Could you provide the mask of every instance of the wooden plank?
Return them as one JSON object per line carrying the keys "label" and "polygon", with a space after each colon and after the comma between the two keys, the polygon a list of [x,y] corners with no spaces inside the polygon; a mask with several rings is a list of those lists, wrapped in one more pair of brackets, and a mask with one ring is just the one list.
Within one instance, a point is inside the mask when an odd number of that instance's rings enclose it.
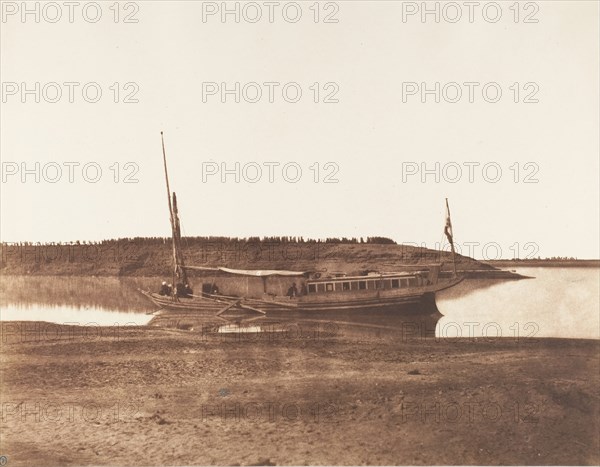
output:
{"label": "wooden plank", "polygon": [[239,304],[239,301],[237,301],[229,304],[221,310],[215,314],[218,316],[235,306]]}

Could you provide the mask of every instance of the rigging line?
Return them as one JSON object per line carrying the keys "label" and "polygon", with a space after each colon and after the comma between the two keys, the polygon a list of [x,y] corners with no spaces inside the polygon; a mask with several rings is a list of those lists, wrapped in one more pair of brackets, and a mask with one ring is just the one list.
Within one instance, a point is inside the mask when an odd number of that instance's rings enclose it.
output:
{"label": "rigging line", "polygon": [[186,248],[189,247],[189,241],[188,243],[187,233],[184,227],[184,222],[183,224],[181,213],[179,216],[179,222],[181,231],[183,235],[182,234],[182,239],[184,240]]}

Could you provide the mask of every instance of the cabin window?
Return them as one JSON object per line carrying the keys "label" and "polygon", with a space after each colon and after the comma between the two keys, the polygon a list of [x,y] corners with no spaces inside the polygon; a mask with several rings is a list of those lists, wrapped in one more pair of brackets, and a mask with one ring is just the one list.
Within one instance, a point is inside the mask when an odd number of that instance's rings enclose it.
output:
{"label": "cabin window", "polygon": [[350,290],[350,282],[343,282],[342,285],[342,289],[345,291]]}
{"label": "cabin window", "polygon": [[342,284],[343,283],[338,282],[334,283],[334,285],[335,291],[342,291]]}
{"label": "cabin window", "polygon": [[391,288],[398,288],[400,287],[399,280],[397,279],[392,279],[391,282]]}
{"label": "cabin window", "polygon": [[350,283],[351,289],[352,290],[358,290],[359,288],[359,282],[355,281],[354,281]]}
{"label": "cabin window", "polygon": [[366,281],[359,281],[358,284],[359,286],[359,290],[364,290],[367,288],[367,284]]}
{"label": "cabin window", "polygon": [[309,284],[308,287],[308,292],[311,293],[315,293],[316,291],[316,285],[314,284]]}
{"label": "cabin window", "polygon": [[391,281],[389,280],[384,280],[383,283],[383,288],[386,289],[390,289],[391,287]]}
{"label": "cabin window", "polygon": [[377,288],[376,281],[368,281],[368,288],[371,290],[373,290]]}
{"label": "cabin window", "polygon": [[329,292],[334,290],[334,286],[333,283],[327,283],[326,286],[326,291]]}
{"label": "cabin window", "polygon": [[321,283],[320,283],[318,284],[317,285],[317,292],[324,292],[325,290],[325,284]]}
{"label": "cabin window", "polygon": [[408,283],[409,287],[412,286],[417,286],[418,284],[417,278],[412,277],[414,278],[408,278]]}

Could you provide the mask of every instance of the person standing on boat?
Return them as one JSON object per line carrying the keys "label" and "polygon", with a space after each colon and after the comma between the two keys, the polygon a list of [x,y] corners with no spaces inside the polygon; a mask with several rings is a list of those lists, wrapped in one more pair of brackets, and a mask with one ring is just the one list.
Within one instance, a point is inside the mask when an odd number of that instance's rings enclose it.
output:
{"label": "person standing on boat", "polygon": [[178,282],[175,289],[176,291],[176,296],[179,297],[186,297],[186,288],[184,284],[180,282]]}
{"label": "person standing on boat", "polygon": [[180,297],[190,298],[193,292],[189,284],[177,283],[176,288],[176,294],[179,298]]}
{"label": "person standing on boat", "polygon": [[163,281],[161,287],[159,291],[159,294],[162,296],[169,296],[171,293],[171,291],[169,287],[165,281]]}
{"label": "person standing on boat", "polygon": [[288,289],[287,296],[291,298],[296,297],[297,297],[298,293],[297,286],[296,288],[296,283],[293,283],[291,287]]}

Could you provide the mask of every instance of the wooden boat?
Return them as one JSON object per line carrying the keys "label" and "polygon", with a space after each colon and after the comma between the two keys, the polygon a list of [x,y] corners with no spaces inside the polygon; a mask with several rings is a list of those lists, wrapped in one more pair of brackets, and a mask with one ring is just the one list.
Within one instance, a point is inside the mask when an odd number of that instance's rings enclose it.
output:
{"label": "wooden boat", "polygon": [[[431,303],[438,291],[452,287],[464,279],[456,273],[456,264],[451,278],[440,278],[441,264],[422,266],[416,271],[373,273],[362,275],[328,274],[324,271],[250,270],[233,269],[222,267],[209,267],[186,266],[181,251],[181,240],[176,195],[170,191],[163,139],[163,157],[172,231],[173,259],[173,284],[188,284],[187,271],[192,269],[212,272],[227,276],[216,288],[215,277],[202,284],[202,294],[178,294],[175,286],[172,295],[161,295],[157,293],[141,292],[162,309],[213,313],[219,315],[232,310],[241,310],[263,314],[300,312],[394,310],[409,307],[415,308],[424,303]],[[449,208],[446,200],[447,215],[445,230],[454,254]],[[244,288],[238,285],[244,280]],[[232,291],[228,292],[228,284]]]}
{"label": "wooden boat", "polygon": [[276,276],[278,272],[289,273],[290,271],[273,272],[268,275],[255,276],[262,271],[247,271],[237,270],[234,274],[263,278],[267,290],[260,296],[240,296],[209,294],[196,295],[185,297],[162,296],[156,293],[145,292],[145,295],[161,308],[214,311],[217,315],[234,308],[261,313],[274,312],[346,311],[355,310],[365,311],[387,309],[393,310],[403,307],[417,305],[431,299],[435,292],[451,287],[462,281],[463,277],[459,276],[444,280],[438,280],[439,267],[432,266],[426,271],[373,274],[358,276],[322,277],[315,279],[315,273],[307,272],[294,277],[294,284],[300,284],[297,294],[277,295],[268,291],[268,277]]}

